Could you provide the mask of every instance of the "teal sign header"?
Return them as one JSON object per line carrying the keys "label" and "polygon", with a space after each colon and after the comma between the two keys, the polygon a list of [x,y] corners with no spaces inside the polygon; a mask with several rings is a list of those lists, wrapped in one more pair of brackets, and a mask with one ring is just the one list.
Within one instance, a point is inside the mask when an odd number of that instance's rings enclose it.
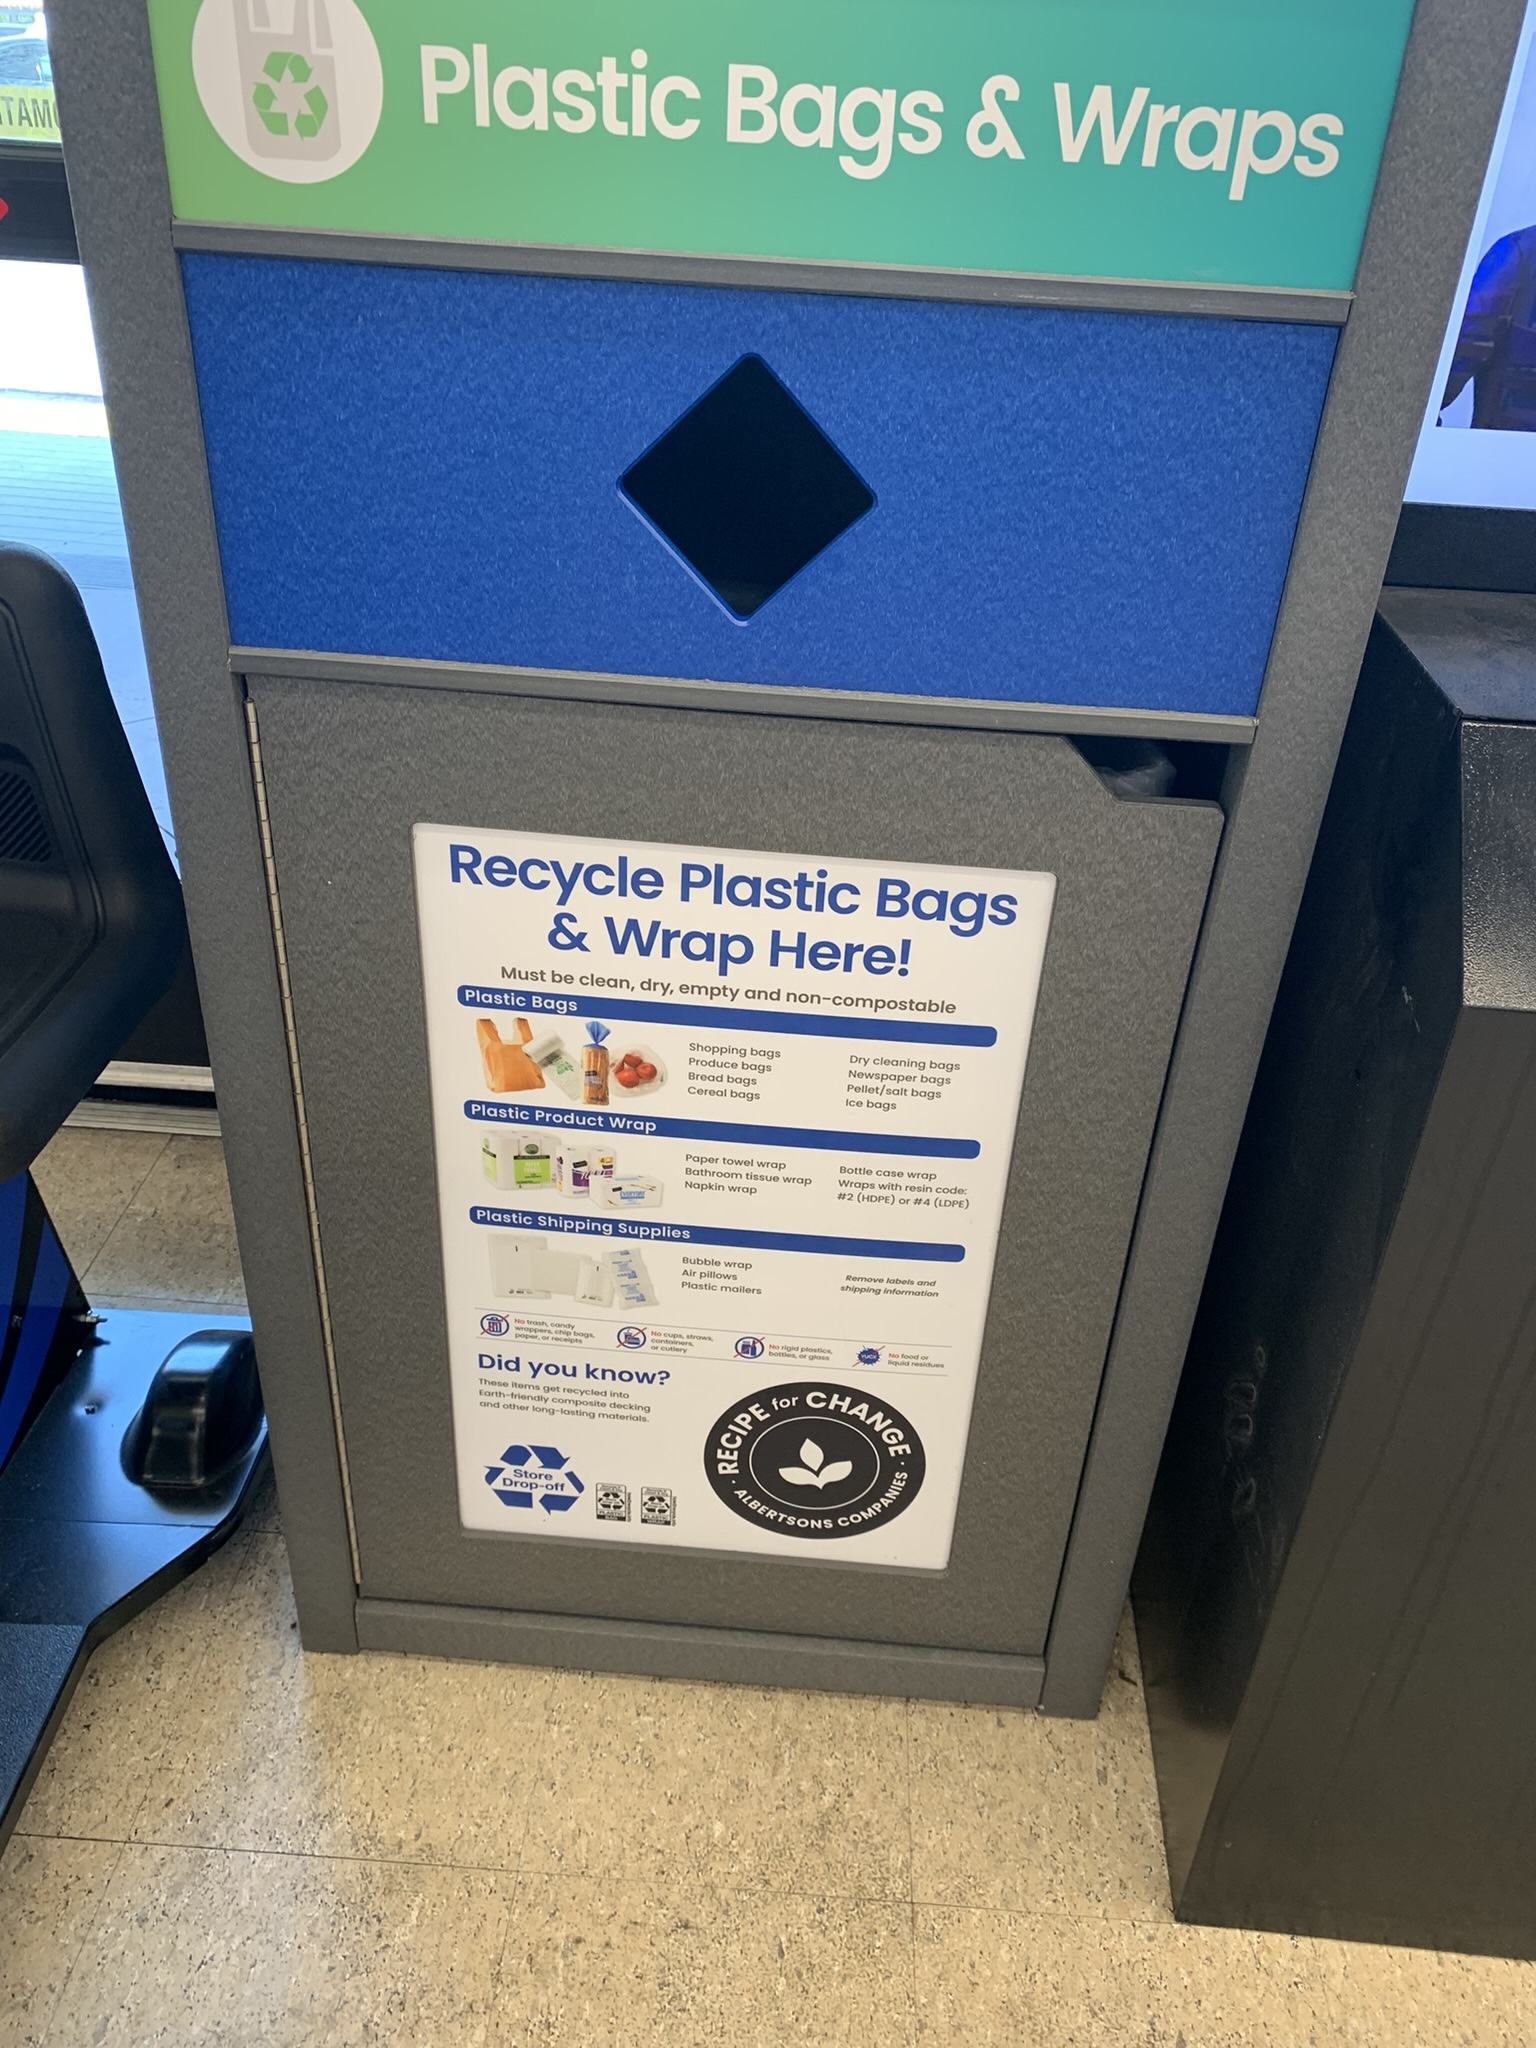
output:
{"label": "teal sign header", "polygon": [[1335,290],[1350,289],[1394,95],[1413,0],[863,0],[431,0],[148,0],[174,204],[180,219],[432,238],[945,269]]}

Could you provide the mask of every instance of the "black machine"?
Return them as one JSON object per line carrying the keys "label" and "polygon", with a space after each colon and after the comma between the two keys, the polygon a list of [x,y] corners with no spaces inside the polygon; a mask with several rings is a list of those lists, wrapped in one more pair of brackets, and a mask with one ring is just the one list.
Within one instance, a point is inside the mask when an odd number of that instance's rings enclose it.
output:
{"label": "black machine", "polygon": [[1367,657],[1237,1162],[1137,1567],[1135,1599],[1176,1913],[1184,1920],[1529,1958],[1536,1955],[1536,1779],[1531,1772],[1531,1702],[1536,1683],[1536,1043],[1536,595],[1388,590]]}
{"label": "black machine", "polygon": [[232,1533],[265,1455],[266,1433],[248,1325],[203,1330],[195,1317],[136,1313],[93,1317],[28,1169],[34,1159],[174,976],[187,944],[180,888],[125,739],[80,597],[57,565],[29,550],[0,547],[0,1847],[9,1836],[86,1659],[99,1641],[193,1569]]}
{"label": "black machine", "polygon": [[79,260],[61,150],[33,142],[0,140],[0,256],[29,261],[75,262]]}

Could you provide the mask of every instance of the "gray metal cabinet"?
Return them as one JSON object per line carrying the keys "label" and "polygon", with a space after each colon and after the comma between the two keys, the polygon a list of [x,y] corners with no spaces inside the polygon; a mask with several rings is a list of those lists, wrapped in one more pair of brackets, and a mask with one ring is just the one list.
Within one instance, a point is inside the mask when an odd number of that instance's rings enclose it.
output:
{"label": "gray metal cabinet", "polygon": [[[251,679],[294,1019],[365,1603],[380,1600],[504,1611],[509,1636],[521,1615],[587,1616],[972,1652],[1021,1660],[1010,1692],[1023,1698],[1037,1678],[1157,1106],[1222,825],[1216,804],[1120,800],[1064,739],[562,703],[558,700]],[[824,852],[1048,870],[1058,877],[1057,903],[1025,1084],[952,1562],[941,1575],[479,1535],[458,1526],[421,985],[410,860],[411,825],[446,817],[475,826],[610,832],[639,839],[813,846]],[[774,1646],[761,1641],[741,1671],[771,1670]]]}

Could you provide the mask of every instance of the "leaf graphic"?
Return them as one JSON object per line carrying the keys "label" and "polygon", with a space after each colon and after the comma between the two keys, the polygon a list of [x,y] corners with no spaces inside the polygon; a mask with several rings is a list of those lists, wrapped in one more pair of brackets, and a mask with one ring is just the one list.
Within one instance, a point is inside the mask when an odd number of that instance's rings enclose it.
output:
{"label": "leaf graphic", "polygon": [[801,1445],[800,1456],[806,1466],[813,1472],[819,1472],[823,1464],[825,1455],[821,1449],[813,1440],[807,1439]]}
{"label": "leaf graphic", "polygon": [[844,1460],[825,1465],[819,1473],[811,1471],[799,1466],[780,1468],[780,1477],[792,1484],[812,1486],[819,1490],[848,1476],[853,1468],[851,1460]]}

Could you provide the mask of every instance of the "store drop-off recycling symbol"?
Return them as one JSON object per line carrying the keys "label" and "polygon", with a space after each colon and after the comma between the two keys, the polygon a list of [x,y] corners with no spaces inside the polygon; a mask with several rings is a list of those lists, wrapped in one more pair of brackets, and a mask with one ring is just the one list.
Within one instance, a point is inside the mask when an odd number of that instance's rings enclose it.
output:
{"label": "store drop-off recycling symbol", "polygon": [[[307,139],[317,136],[329,113],[329,103],[321,86],[313,81],[313,69],[301,52],[279,50],[269,54],[262,68],[263,75],[252,90],[252,103],[264,127],[273,135],[285,136],[292,132]],[[302,110],[293,115],[290,131],[290,115],[279,103],[279,89],[289,82],[301,90]]]}
{"label": "store drop-off recycling symbol", "polygon": [[499,1463],[486,1466],[485,1479],[497,1499],[508,1508],[526,1509],[541,1508],[548,1516],[569,1511],[586,1490],[565,1454],[556,1447],[514,1444],[505,1450]]}

